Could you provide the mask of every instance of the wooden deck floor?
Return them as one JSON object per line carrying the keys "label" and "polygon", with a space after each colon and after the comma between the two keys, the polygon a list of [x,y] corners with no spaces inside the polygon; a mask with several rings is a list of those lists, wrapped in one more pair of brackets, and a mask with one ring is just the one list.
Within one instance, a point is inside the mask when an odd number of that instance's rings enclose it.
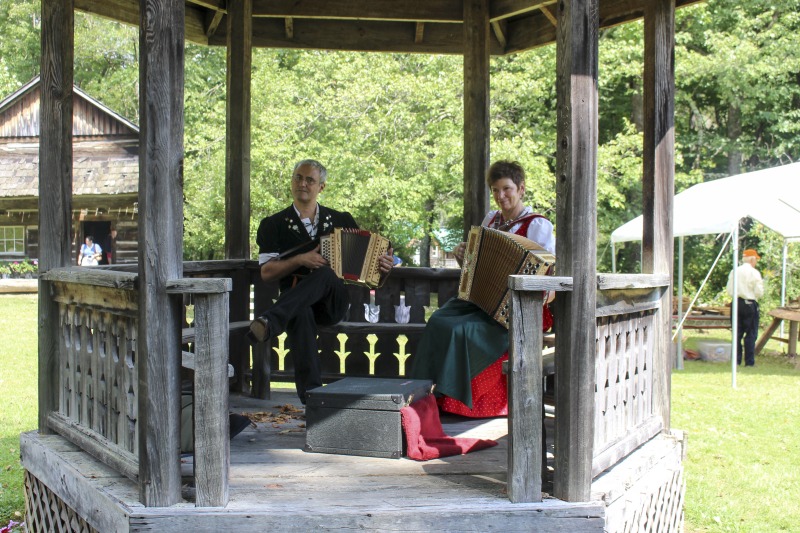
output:
{"label": "wooden deck floor", "polygon": [[[231,441],[230,502],[225,508],[198,508],[193,505],[189,477],[185,492],[188,502],[167,508],[147,508],[139,504],[136,486],[58,436],[23,435],[23,464],[35,476],[53,489],[68,505],[96,521],[98,531],[309,531],[313,530],[428,531],[526,531],[536,530],[603,531],[604,509],[601,503],[571,504],[547,497],[537,504],[511,504],[506,497],[506,419],[471,420],[458,417],[443,418],[446,433],[452,436],[468,436],[496,439],[499,446],[465,455],[424,462],[402,459],[385,459],[304,452],[304,419],[294,418],[284,422],[263,421],[243,431]],[[281,406],[298,404],[293,392],[275,391],[271,401],[231,396],[231,409],[236,412],[277,414]],[[191,458],[186,458],[183,465],[184,474],[191,475]]]}

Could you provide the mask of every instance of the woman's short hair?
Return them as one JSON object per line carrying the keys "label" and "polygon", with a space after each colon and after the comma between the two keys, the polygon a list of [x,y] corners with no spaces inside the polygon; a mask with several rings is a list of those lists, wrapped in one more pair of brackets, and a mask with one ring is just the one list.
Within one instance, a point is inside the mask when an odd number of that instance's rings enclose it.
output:
{"label": "woman's short hair", "polygon": [[508,178],[512,180],[518,188],[525,183],[525,172],[520,163],[515,161],[500,160],[493,163],[488,170],[486,174],[486,184],[490,187],[495,182],[503,178]]}
{"label": "woman's short hair", "polygon": [[298,168],[304,165],[308,165],[315,169],[319,172],[320,178],[320,184],[325,183],[327,178],[327,170],[319,161],[311,159],[305,159],[298,162],[294,167],[293,171],[293,175],[296,173]]}

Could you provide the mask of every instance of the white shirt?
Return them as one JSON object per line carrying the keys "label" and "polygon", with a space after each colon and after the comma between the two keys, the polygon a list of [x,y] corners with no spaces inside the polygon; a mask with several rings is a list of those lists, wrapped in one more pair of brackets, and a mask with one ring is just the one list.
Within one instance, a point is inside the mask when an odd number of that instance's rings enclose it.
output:
{"label": "white shirt", "polygon": [[[538,217],[530,221],[528,228],[526,237],[535,242],[551,253],[555,255],[555,237],[553,233],[553,224],[546,218],[542,217]],[[491,221],[498,212],[498,210],[491,210],[480,224],[485,227],[488,226]],[[529,214],[533,214],[533,209],[527,205],[521,214],[516,218],[521,218]],[[511,233],[515,233],[521,223],[515,223],[507,231]]]}
{"label": "white shirt", "polygon": [[735,272],[738,272],[737,288],[738,292],[738,297],[748,300],[757,300],[763,296],[764,290],[762,277],[758,270],[748,263],[743,263],[736,269],[731,271],[727,284],[727,292],[729,296],[733,297],[733,276]]}

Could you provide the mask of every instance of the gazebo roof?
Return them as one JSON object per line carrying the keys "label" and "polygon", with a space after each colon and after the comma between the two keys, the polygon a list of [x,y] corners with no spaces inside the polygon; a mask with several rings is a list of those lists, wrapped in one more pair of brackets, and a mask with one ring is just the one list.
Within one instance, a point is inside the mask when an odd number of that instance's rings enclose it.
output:
{"label": "gazebo roof", "polygon": [[[292,48],[389,52],[463,54],[463,0],[253,0],[253,47]],[[554,42],[556,37],[557,0],[489,0],[491,31],[490,52],[494,55],[510,54]],[[226,42],[226,0],[187,0],[185,14],[186,40],[200,44],[225,46]],[[134,25],[139,24],[139,0],[75,0],[76,9]],[[599,0],[599,15],[600,29],[642,18],[646,0]],[[676,0],[676,8],[691,4],[700,0]]]}

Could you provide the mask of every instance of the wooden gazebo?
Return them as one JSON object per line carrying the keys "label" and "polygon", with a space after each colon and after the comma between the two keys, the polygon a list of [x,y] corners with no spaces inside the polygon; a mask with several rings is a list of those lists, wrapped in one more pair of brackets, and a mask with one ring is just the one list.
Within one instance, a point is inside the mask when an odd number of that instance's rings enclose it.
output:
{"label": "wooden gazebo", "polygon": [[[30,526],[43,530],[266,530],[425,528],[439,530],[675,530],[682,528],[682,436],[670,429],[670,307],[672,260],[674,11],[694,0],[335,0],[42,0],[42,118],[40,162],[39,430],[21,437]],[[509,376],[511,397],[505,458],[495,471],[487,462],[451,462],[414,469],[402,461],[377,466],[360,484],[349,478],[358,468],[340,465],[335,484],[278,475],[281,464],[255,481],[234,474],[228,437],[228,353],[237,375],[247,366],[231,325],[246,322],[249,287],[259,285],[250,257],[250,62],[252,46],[459,54],[464,56],[464,225],[478,224],[489,205],[483,178],[489,155],[489,58],[552,43],[557,45],[557,278],[515,277],[509,280],[514,299]],[[140,153],[138,269],[71,269],[73,21],[75,9],[140,26]],[[644,22],[644,275],[609,275],[596,272],[596,198],[598,119],[598,29],[642,18]],[[184,41],[227,47],[226,262],[182,263],[182,198]],[[542,498],[542,336],[530,307],[539,303],[542,288],[561,291],[556,312],[554,498]],[[183,493],[179,448],[181,362],[195,369],[194,503]],[[188,340],[181,310],[187,294],[194,304],[193,360],[188,363],[180,345]],[[398,279],[424,280],[430,292],[442,273],[417,272]],[[288,483],[297,492],[240,495]],[[398,491],[401,472],[413,472],[414,485]],[[377,471],[396,476],[383,484]]]}

